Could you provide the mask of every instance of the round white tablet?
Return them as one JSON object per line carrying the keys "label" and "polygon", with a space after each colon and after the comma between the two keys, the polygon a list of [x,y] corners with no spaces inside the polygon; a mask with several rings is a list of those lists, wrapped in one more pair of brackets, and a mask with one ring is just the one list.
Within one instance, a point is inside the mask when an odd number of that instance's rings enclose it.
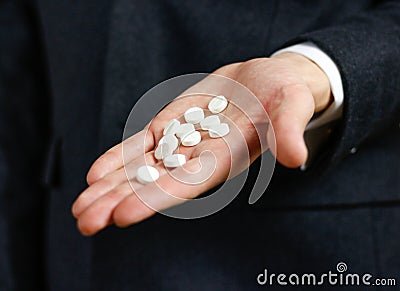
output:
{"label": "round white tablet", "polygon": [[184,114],[184,117],[186,121],[186,122],[194,124],[200,123],[199,122],[204,119],[204,112],[202,108],[198,107],[191,107],[193,108],[189,108]]}
{"label": "round white tablet", "polygon": [[199,131],[195,131],[190,133],[189,133],[185,135],[181,138],[182,145],[185,146],[194,146],[200,143],[201,139],[201,135]]}
{"label": "round white tablet", "polygon": [[208,130],[211,126],[220,124],[220,120],[218,116],[216,115],[212,115],[207,117],[200,122],[201,129],[206,130]]}
{"label": "round white tablet", "polygon": [[177,167],[184,165],[186,163],[186,159],[185,155],[181,154],[174,154],[164,158],[163,162],[166,167],[172,167],[170,168]]}
{"label": "round white tablet", "polygon": [[226,108],[228,104],[228,100],[222,95],[219,95],[215,97],[209,102],[208,108],[212,113],[216,114],[222,112]]}
{"label": "round white tablet", "polygon": [[222,137],[228,134],[230,131],[229,127],[227,123],[222,123],[220,124],[211,126],[209,129],[209,136],[212,138],[217,138]]}
{"label": "round white tablet", "polygon": [[172,151],[174,151],[178,148],[179,142],[177,138],[172,134],[168,134],[168,135],[163,136],[159,141],[158,145],[160,145],[164,143],[167,143],[169,145],[169,149]]}
{"label": "round white tablet", "polygon": [[163,135],[174,134],[179,127],[180,126],[180,122],[176,119],[171,119],[166,126],[163,131]]}
{"label": "round white tablet", "polygon": [[136,178],[139,182],[143,184],[150,183],[156,181],[159,177],[159,173],[157,169],[151,166],[140,166],[142,167],[138,168]]}
{"label": "round white tablet", "polygon": [[176,131],[176,136],[180,138],[188,133],[195,131],[195,128],[193,124],[189,123],[184,123],[183,125],[182,123]]}
{"label": "round white tablet", "polygon": [[167,156],[171,155],[173,154],[173,150],[171,150],[170,145],[169,147],[168,143],[161,143],[163,144],[159,144],[154,153],[155,157],[157,160],[161,160]]}

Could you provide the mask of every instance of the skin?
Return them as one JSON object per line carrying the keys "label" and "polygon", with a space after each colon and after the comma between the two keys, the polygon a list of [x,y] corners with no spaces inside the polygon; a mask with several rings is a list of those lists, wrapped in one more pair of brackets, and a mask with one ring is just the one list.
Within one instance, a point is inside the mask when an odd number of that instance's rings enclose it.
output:
{"label": "skin", "polygon": [[[154,209],[164,209],[174,205],[177,201],[166,198],[165,192],[181,198],[193,198],[210,189],[227,179],[232,160],[231,155],[222,139],[207,140],[203,133],[204,140],[197,146],[182,149],[188,160],[184,168],[190,171],[198,170],[200,153],[204,150],[212,150],[217,158],[217,166],[211,178],[202,184],[194,185],[185,185],[168,176],[161,163],[154,159],[153,151],[157,141],[162,135],[161,130],[169,120],[176,117],[177,112],[182,112],[194,105],[206,108],[207,104],[198,104],[199,100],[190,99],[174,102],[174,107],[168,106],[160,112],[150,125],[142,131],[129,138],[124,145],[130,149],[123,162],[122,144],[115,145],[94,162],[87,175],[88,188],[79,195],[72,208],[72,212],[77,221],[78,228],[83,235],[92,235],[113,223],[120,227],[125,227],[139,222],[152,216],[156,211],[148,207],[138,198],[137,194],[147,196]],[[215,71],[214,74],[228,77],[244,85],[257,97],[268,114],[275,132],[276,147],[270,149],[281,164],[291,168],[297,168],[307,160],[307,150],[303,137],[305,128],[315,112],[323,111],[331,101],[331,91],[328,78],[316,64],[303,56],[293,53],[285,53],[275,57],[254,59],[244,62],[227,65]],[[261,153],[258,136],[252,125],[247,118],[234,109],[230,109],[226,114],[231,117],[242,133],[250,155],[250,162],[254,161]],[[156,167],[160,172],[160,177],[157,181],[158,187],[154,183],[143,185],[133,182],[133,190],[128,180],[124,167],[124,162],[129,172],[135,172],[138,167],[144,164],[145,159],[148,164]],[[232,146],[231,150],[237,154],[243,151],[242,146]],[[267,140],[271,141],[273,132],[268,128]],[[258,112],[250,110],[252,115],[257,119]],[[236,166],[241,170],[249,164]]]}

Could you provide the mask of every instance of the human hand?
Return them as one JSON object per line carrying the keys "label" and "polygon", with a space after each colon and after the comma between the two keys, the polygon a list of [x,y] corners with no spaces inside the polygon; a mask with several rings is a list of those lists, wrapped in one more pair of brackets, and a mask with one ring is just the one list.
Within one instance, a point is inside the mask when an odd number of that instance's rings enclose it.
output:
{"label": "human hand", "polygon": [[[248,106],[246,113],[251,116],[251,120],[234,106],[229,106],[224,114],[230,118],[232,132],[224,139],[209,139],[203,134],[203,141],[195,147],[180,147],[180,152],[190,159],[184,167],[173,169],[175,175],[183,177],[189,172],[197,172],[200,166],[208,164],[201,161],[201,152],[210,151],[214,154],[213,173],[204,183],[192,184],[182,183],[167,173],[165,168],[154,157],[153,152],[157,142],[162,137],[162,130],[167,122],[192,106],[207,107],[209,99],[195,97],[179,98],[161,111],[145,129],[107,151],[92,166],[87,177],[88,187],[78,198],[73,206],[72,213],[78,220],[78,226],[83,235],[91,235],[112,223],[122,227],[138,222],[151,216],[159,209],[165,209],[176,204],[178,200],[170,198],[167,193],[179,198],[191,199],[210,189],[243,170],[266,149],[260,146],[260,134],[254,124],[261,124],[261,140],[264,136],[271,144],[277,142],[271,149],[279,162],[288,167],[298,167],[307,160],[307,150],[303,138],[304,129],[314,113],[324,109],[329,104],[331,92],[328,79],[318,66],[306,58],[293,53],[287,53],[271,58],[256,59],[241,63],[230,64],[219,69],[213,73],[235,80],[244,85],[255,95],[262,106]],[[160,173],[160,177],[156,183],[141,185],[128,173],[135,173],[137,168],[145,164],[156,166]],[[268,121],[264,117],[265,111],[269,114],[273,129],[268,126]],[[201,86],[220,86],[210,83],[206,78]],[[139,197],[145,197],[152,207],[147,206]],[[123,157],[123,147],[130,148]]]}

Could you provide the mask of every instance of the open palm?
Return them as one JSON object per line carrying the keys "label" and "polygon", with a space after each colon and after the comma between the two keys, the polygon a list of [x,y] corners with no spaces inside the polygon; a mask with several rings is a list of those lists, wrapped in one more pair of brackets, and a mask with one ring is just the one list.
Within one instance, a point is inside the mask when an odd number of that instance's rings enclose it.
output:
{"label": "open palm", "polygon": [[[306,125],[314,113],[315,104],[312,91],[297,69],[292,68],[285,59],[261,59],[242,63],[232,64],[217,70],[215,74],[234,80],[248,88],[257,98],[245,97],[242,89],[237,90],[236,82],[218,82],[208,77],[180,96],[161,111],[146,128],[106,152],[93,164],[87,176],[88,188],[78,197],[73,207],[73,214],[78,220],[78,226],[83,234],[90,235],[113,223],[119,226],[127,226],[147,218],[158,211],[194,198],[244,170],[269,146],[280,162],[288,167],[297,167],[305,161],[308,153],[302,137]],[[211,139],[206,131],[201,131],[202,140],[198,145],[191,147],[179,146],[177,151],[187,157],[187,163],[182,167],[170,169],[164,167],[163,162],[155,159],[154,152],[166,124],[173,118],[182,118],[183,113],[190,107],[196,106],[206,109],[211,97],[201,93],[211,87],[217,87],[216,91],[226,96],[230,102],[226,110],[222,112],[221,120],[229,124],[231,132],[223,138]],[[137,169],[145,164],[156,167],[161,176],[155,183],[141,184],[135,178]]]}

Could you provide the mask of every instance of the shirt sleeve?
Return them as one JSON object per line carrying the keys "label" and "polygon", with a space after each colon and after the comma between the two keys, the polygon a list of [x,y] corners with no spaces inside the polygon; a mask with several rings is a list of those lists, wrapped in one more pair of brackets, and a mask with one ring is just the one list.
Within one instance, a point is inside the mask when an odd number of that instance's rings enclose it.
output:
{"label": "shirt sleeve", "polygon": [[392,134],[394,129],[398,127],[400,112],[400,100],[399,96],[400,88],[400,64],[399,60],[400,48],[400,0],[380,0],[373,3],[369,7],[330,25],[305,32],[282,44],[282,48],[310,41],[315,44],[331,58],[339,69],[343,85],[344,96],[342,117],[337,121],[330,140],[318,157],[318,162],[312,168],[321,172],[326,171],[338,164],[363,148],[379,142],[380,136]]}

